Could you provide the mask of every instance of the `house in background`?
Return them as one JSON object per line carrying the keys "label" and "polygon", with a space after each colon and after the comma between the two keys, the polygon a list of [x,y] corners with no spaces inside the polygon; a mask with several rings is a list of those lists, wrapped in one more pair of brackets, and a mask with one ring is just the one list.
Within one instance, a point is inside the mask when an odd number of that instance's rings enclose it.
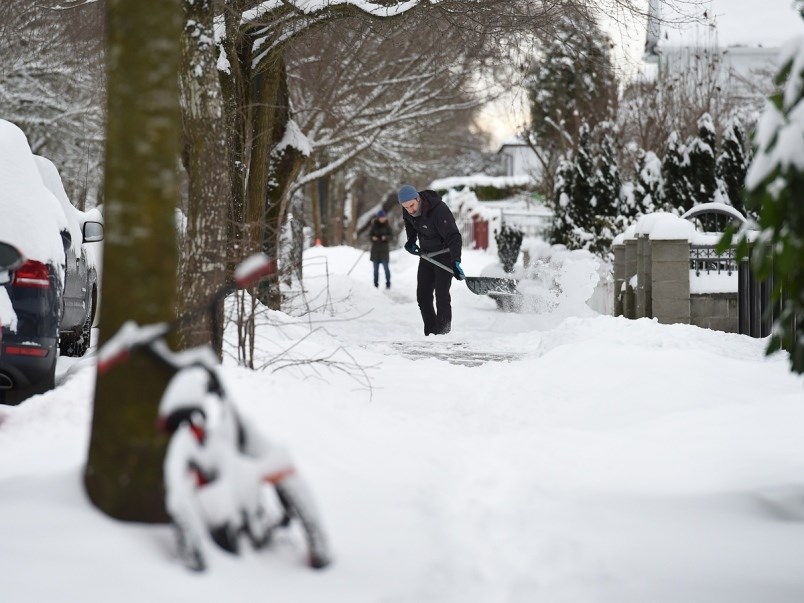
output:
{"label": "house in background", "polygon": [[542,167],[533,150],[520,136],[516,135],[503,140],[499,149],[498,153],[501,157],[505,171],[505,175],[510,177],[515,176],[529,176],[534,180],[539,180],[541,176],[541,171]]}
{"label": "house in background", "polygon": [[732,99],[749,98],[767,94],[773,76],[778,69],[778,57],[781,46],[790,38],[804,34],[804,21],[798,11],[794,0],[699,0],[688,2],[650,0],[644,61],[655,67],[657,77],[663,79],[691,71],[710,68],[714,65],[716,82]]}

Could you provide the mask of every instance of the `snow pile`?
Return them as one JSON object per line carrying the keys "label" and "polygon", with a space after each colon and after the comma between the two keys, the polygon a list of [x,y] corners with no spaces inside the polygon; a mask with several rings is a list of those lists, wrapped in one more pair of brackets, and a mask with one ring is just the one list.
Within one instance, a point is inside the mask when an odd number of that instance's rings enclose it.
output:
{"label": "snow pile", "polygon": [[563,245],[552,246],[538,239],[528,238],[523,240],[522,251],[527,257],[528,266],[517,263],[511,273],[506,273],[499,262],[488,264],[482,270],[480,275],[484,277],[509,278],[518,280],[517,289],[522,299],[511,300],[511,308],[521,312],[549,314],[555,319],[567,316],[585,316],[593,313],[587,303],[592,297],[599,282],[605,278],[606,268],[598,257],[585,250],[567,250]]}
{"label": "snow pile", "polygon": [[472,189],[478,187],[490,187],[502,189],[517,187],[524,187],[534,185],[534,179],[528,175],[510,176],[490,176],[483,174],[476,174],[471,176],[457,177],[452,177],[437,179],[431,182],[429,188],[436,190],[462,189],[460,190]]}

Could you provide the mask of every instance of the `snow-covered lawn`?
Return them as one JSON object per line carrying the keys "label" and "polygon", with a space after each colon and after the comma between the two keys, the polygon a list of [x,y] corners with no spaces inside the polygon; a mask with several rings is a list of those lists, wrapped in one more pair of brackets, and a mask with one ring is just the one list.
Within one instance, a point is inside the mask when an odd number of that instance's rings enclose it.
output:
{"label": "snow-covered lawn", "polygon": [[[205,575],[189,574],[176,559],[170,527],[124,524],[105,517],[87,503],[79,477],[87,450],[94,368],[79,369],[54,391],[0,411],[0,600],[10,602],[153,603],[172,600],[373,603],[609,602],[622,603],[798,602],[804,601],[804,380],[789,373],[787,358],[763,356],[764,341],[685,326],[598,316],[583,305],[589,286],[575,275],[551,314],[504,314],[489,299],[472,295],[462,283],[453,283],[454,331],[446,337],[423,337],[415,296],[416,259],[402,252],[392,253],[392,290],[374,289],[367,254],[345,247],[309,249],[305,257],[311,312],[297,319],[273,312],[264,317],[259,333],[258,363],[299,342],[279,358],[320,358],[317,364],[283,366],[277,358],[262,371],[248,371],[229,364],[224,373],[247,413],[269,434],[287,444],[316,495],[332,541],[336,563],[321,573],[303,566],[304,548],[294,533],[280,539],[273,548],[236,557],[217,553]],[[467,250],[463,263],[467,275],[478,275],[495,257]],[[514,358],[471,366],[459,363],[471,355]],[[456,363],[435,358],[453,354]]]}

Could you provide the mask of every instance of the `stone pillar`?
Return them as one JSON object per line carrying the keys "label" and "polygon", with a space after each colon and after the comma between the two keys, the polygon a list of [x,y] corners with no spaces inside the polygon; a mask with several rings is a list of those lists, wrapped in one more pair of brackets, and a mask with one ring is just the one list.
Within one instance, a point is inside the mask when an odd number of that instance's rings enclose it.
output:
{"label": "stone pillar", "polygon": [[646,235],[637,235],[636,240],[636,264],[637,284],[635,292],[635,318],[641,318],[646,316],[645,299],[645,247],[650,244]]}
{"label": "stone pillar", "polygon": [[652,243],[647,234],[645,238],[644,254],[643,259],[644,273],[639,277],[642,278],[644,277],[645,317],[652,318],[654,317],[652,305],[653,294],[652,287]]}
{"label": "stone pillar", "polygon": [[689,242],[685,239],[679,240],[651,240],[652,295],[652,314],[661,323],[666,324],[679,323],[690,324],[689,250]]}
{"label": "stone pillar", "polygon": [[623,301],[624,295],[623,284],[625,280],[625,244],[616,244],[612,246],[614,257],[613,271],[614,273],[614,281],[613,302],[614,316],[623,316]]}
{"label": "stone pillar", "polygon": [[634,283],[637,272],[637,244],[636,239],[624,239],[625,251],[625,274],[624,278],[625,284],[625,290],[623,302],[623,315],[627,318],[636,318],[635,295]]}

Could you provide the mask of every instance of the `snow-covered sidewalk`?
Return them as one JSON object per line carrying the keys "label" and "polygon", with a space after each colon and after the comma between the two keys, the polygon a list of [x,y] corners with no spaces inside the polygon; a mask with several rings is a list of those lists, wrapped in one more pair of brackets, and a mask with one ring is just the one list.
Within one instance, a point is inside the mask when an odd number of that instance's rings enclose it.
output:
{"label": "snow-covered sidewalk", "polygon": [[[373,288],[370,261],[356,249],[308,249],[305,272],[311,311],[296,319],[280,313],[265,314],[258,338],[258,363],[269,363],[264,371],[248,371],[229,364],[225,375],[246,411],[269,434],[286,443],[310,481],[331,536],[336,560],[330,569],[317,574],[303,566],[303,543],[291,534],[268,550],[236,558],[220,553],[204,576],[189,575],[175,558],[170,528],[121,524],[99,514],[85,501],[79,478],[87,447],[94,370],[82,369],[54,391],[0,413],[0,561],[4,602],[77,601],[92,603],[184,600],[205,601],[266,599],[286,602],[401,603],[574,602],[801,602],[804,596],[804,425],[804,381],[789,373],[786,358],[763,356],[764,341],[685,326],[598,316],[584,305],[590,284],[576,273],[551,314],[508,314],[497,311],[492,299],[472,295],[462,283],[453,283],[453,332],[443,337],[423,337],[415,296],[416,258],[393,251],[391,291]],[[494,257],[467,250],[463,263],[467,275],[477,275]],[[487,355],[480,364],[449,361],[470,353]],[[320,359],[313,364],[284,363],[295,358]]]}

